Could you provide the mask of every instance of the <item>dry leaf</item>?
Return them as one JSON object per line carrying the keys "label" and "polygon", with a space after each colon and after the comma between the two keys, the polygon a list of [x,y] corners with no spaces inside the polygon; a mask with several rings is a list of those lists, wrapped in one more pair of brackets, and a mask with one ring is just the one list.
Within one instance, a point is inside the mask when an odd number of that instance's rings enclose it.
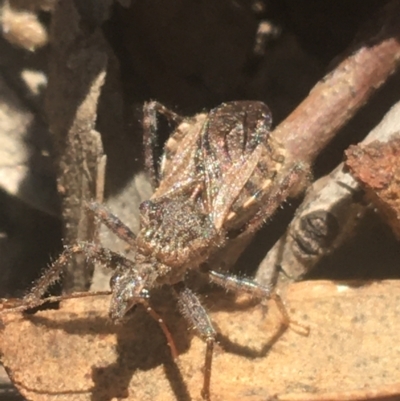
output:
{"label": "dry leaf", "polygon": [[[290,329],[280,336],[280,317],[273,302],[267,314],[263,305],[249,306],[243,300],[234,303],[224,295],[212,302],[211,315],[221,334],[220,343],[215,356],[212,379],[212,400],[264,400],[276,395],[279,400],[311,400],[369,399],[373,396],[400,395],[400,347],[398,340],[400,325],[399,281],[385,281],[378,283],[337,283],[321,281],[296,283],[290,286],[285,297],[291,316],[310,327],[309,337],[303,336]],[[7,315],[3,318],[3,328],[0,339],[2,361],[20,392],[28,399],[37,401],[62,400],[111,400],[119,398],[130,400],[200,400],[205,345],[199,338],[193,335],[171,301],[158,308],[171,329],[180,354],[176,364],[172,361],[167,344],[158,325],[139,307],[124,325],[114,326],[108,319],[108,296],[64,301],[60,309],[43,311],[31,316]]]}

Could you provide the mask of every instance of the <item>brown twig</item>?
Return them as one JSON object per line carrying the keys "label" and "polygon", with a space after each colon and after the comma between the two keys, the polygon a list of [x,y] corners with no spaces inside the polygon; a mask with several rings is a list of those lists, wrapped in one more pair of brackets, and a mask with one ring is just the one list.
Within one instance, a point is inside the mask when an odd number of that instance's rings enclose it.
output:
{"label": "brown twig", "polygon": [[312,90],[307,98],[275,129],[273,134],[282,144],[293,159],[311,163],[338,131],[366,103],[371,96],[397,69],[400,61],[400,2],[396,0],[389,4],[385,9],[385,13],[371,32],[367,40],[363,40],[347,52],[350,56],[346,58],[330,73],[321,80]]}

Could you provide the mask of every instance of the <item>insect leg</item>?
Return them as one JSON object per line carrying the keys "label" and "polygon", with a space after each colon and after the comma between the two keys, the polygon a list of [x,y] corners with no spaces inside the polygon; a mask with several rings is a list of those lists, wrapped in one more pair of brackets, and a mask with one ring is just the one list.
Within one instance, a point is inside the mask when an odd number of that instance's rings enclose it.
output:
{"label": "insect leg", "polygon": [[106,295],[110,295],[112,291],[108,290],[109,291],[101,291],[81,292],[52,296],[47,296],[49,297],[39,299],[34,305],[27,304],[22,301],[24,300],[16,299],[0,299],[0,316],[4,314],[19,312],[22,312],[33,307],[37,307],[49,302],[58,302],[69,299],[84,298],[88,297]]}
{"label": "insect leg", "polygon": [[183,118],[156,101],[150,101],[152,102],[145,103],[143,107],[143,137],[145,160],[145,167],[149,174],[154,188],[158,187],[159,179],[159,175],[156,166],[157,161],[155,159],[155,150],[157,143],[157,137],[158,125],[157,114],[163,114],[169,121],[177,124],[181,122]]}
{"label": "insect leg", "polygon": [[133,248],[137,247],[135,241],[137,236],[131,231],[129,227],[124,224],[121,220],[110,211],[102,204],[95,202],[85,202],[84,206],[97,218],[105,225],[116,235],[121,239],[127,243]]}
{"label": "insect leg", "polygon": [[265,286],[259,284],[250,278],[236,276],[228,273],[223,273],[211,270],[207,272],[211,282],[216,284],[230,291],[233,291],[237,293],[246,293],[251,295],[255,298],[260,299],[270,299],[272,296],[274,290],[272,285]]}
{"label": "insect leg", "polygon": [[42,277],[37,280],[32,289],[21,301],[21,306],[20,310],[26,310],[40,305],[44,303],[42,297],[50,286],[59,280],[64,267],[75,254],[84,254],[86,258],[98,262],[107,267],[114,269],[116,266],[121,265],[129,267],[133,267],[133,262],[127,259],[123,256],[117,253],[111,251],[96,244],[86,242],[82,242],[71,246],[67,246],[59,257],[44,274]]}
{"label": "insect leg", "polygon": [[237,293],[246,293],[257,299],[271,299],[275,302],[282,317],[282,325],[287,328],[291,323],[301,328],[300,334],[308,335],[309,331],[309,328],[291,319],[281,298],[274,290],[272,285],[261,285],[250,278],[240,277],[226,273],[217,272],[212,270],[208,272],[210,281],[230,291],[233,291]]}
{"label": "insect leg", "polygon": [[202,338],[206,343],[206,348],[203,386],[201,394],[204,399],[208,401],[210,400],[210,388],[212,365],[213,351],[216,338],[216,332],[210,319],[206,311],[195,294],[181,283],[174,286],[174,290],[176,291],[178,298],[178,304],[183,315],[198,332]]}

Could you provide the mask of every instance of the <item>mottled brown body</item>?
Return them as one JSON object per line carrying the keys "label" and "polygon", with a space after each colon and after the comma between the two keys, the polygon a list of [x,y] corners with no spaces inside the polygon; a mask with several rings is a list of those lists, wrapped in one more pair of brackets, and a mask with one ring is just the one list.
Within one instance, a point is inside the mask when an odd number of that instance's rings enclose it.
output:
{"label": "mottled brown body", "polygon": [[270,135],[272,119],[269,108],[263,102],[251,101],[237,101],[223,104],[212,110],[209,114],[203,113],[184,121],[179,125],[166,144],[165,151],[161,166],[161,177],[160,184],[151,199],[167,195],[172,197],[176,190],[182,189],[183,183],[187,191],[193,190],[197,184],[202,206],[206,213],[213,215],[215,227],[226,231],[243,230],[257,212],[284,163],[284,151]]}
{"label": "mottled brown body", "polygon": [[[207,114],[202,113],[192,118],[182,120],[167,142],[161,163],[158,181],[158,187],[150,200],[141,204],[141,230],[138,235],[137,242],[139,252],[156,258],[158,262],[166,266],[165,275],[160,277],[156,282],[172,284],[183,280],[187,270],[196,268],[208,260],[210,256],[222,248],[228,239],[236,236],[245,231],[252,220],[258,218],[257,214],[268,190],[272,185],[284,161],[283,152],[269,135],[272,118],[268,107],[263,102],[249,101],[224,103]],[[153,158],[149,157],[148,170],[152,169]],[[152,115],[152,125],[156,125],[156,115]],[[163,106],[157,105],[163,112]]]}

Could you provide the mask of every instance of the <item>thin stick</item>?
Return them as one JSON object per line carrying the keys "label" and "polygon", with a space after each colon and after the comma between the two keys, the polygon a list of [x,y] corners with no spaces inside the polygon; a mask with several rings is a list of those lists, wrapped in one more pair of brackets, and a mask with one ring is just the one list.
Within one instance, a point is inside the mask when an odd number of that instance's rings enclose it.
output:
{"label": "thin stick", "polygon": [[384,9],[383,16],[376,18],[376,26],[368,31],[368,37],[359,38],[358,44],[347,50],[344,60],[319,82],[311,91],[308,97],[276,128],[272,134],[286,149],[289,157],[295,160],[312,163],[320,152],[335,135],[341,127],[345,125],[387,79],[398,69],[400,62],[400,5],[397,0],[388,4]]}

